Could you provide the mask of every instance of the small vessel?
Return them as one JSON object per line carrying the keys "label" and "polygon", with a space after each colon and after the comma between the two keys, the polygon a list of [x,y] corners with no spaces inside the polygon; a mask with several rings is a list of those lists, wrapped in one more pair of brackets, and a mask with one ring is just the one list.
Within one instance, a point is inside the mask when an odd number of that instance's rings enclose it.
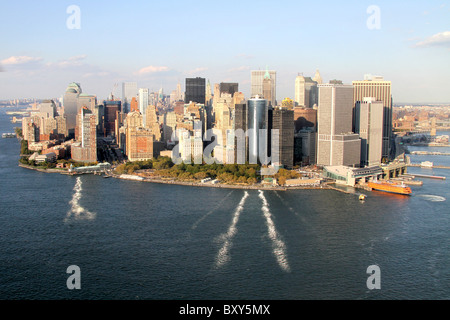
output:
{"label": "small vessel", "polygon": [[2,136],[2,138],[15,138],[16,136],[16,134],[14,133],[3,133]]}
{"label": "small vessel", "polygon": [[373,182],[369,182],[368,185],[371,189],[381,191],[393,193],[397,194],[410,195],[412,192],[411,188],[407,186],[403,183],[388,181],[378,182],[380,181],[375,181]]}

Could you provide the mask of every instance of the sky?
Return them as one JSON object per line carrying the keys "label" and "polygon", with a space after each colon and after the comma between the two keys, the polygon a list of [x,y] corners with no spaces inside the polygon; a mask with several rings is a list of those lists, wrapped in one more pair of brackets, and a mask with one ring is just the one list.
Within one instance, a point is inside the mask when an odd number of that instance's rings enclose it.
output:
{"label": "sky", "polygon": [[79,82],[84,93],[93,94],[103,100],[111,93],[121,98],[121,82],[138,82],[138,87],[158,91],[161,87],[167,95],[180,83],[183,89],[187,77],[205,77],[212,85],[222,82],[239,82],[239,89],[249,99],[251,70],[264,70],[268,68],[277,72],[277,99],[294,98],[295,78],[299,73],[312,77],[318,69],[324,81],[338,79],[349,85],[354,80],[363,80],[365,74],[380,75],[392,82],[394,103],[450,103],[450,1],[381,1],[376,0],[334,1],[286,1],[246,0],[208,1],[198,0],[130,1],[98,0],[93,1],[73,0],[10,1],[0,0],[0,99],[31,98],[42,99],[61,98],[70,82]]}

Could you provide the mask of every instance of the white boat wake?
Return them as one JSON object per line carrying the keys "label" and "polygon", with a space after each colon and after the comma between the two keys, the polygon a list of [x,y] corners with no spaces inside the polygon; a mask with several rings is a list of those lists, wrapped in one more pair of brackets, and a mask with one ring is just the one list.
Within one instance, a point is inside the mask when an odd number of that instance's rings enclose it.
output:
{"label": "white boat wake", "polygon": [[219,236],[219,240],[223,242],[223,244],[217,255],[215,264],[217,268],[221,267],[227,263],[230,260],[229,251],[232,245],[232,239],[237,232],[236,226],[239,220],[240,215],[244,207],[245,202],[249,194],[246,190],[243,197],[240,201],[234,212],[232,222],[229,227],[227,232]]}
{"label": "white boat wake", "polygon": [[82,195],[81,193],[82,189],[82,182],[79,176],[77,179],[74,189],[72,189],[76,192],[73,194],[72,200],[68,203],[71,204],[71,208],[68,212],[64,221],[66,222],[73,218],[77,220],[81,220],[82,219],[87,220],[91,220],[95,218],[96,214],[89,211],[82,207],[79,203],[80,200]]}
{"label": "white boat wake", "polygon": [[446,201],[446,198],[441,196],[433,195],[417,195],[422,198],[423,198],[428,201],[435,202],[441,202]]}
{"label": "white boat wake", "polygon": [[285,250],[286,250],[286,245],[279,237],[273,221],[271,215],[268,204],[263,191],[259,190],[259,197],[263,200],[263,205],[262,210],[266,219],[266,223],[268,230],[268,235],[272,242],[273,249],[273,253],[276,258],[279,265],[285,272],[290,272],[290,268]]}

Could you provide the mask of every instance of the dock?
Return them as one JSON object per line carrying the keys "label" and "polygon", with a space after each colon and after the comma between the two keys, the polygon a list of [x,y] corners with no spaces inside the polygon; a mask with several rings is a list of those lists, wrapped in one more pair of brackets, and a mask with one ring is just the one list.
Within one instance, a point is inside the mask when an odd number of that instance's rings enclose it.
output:
{"label": "dock", "polygon": [[436,179],[445,180],[446,178],[447,177],[439,176],[428,175],[420,174],[404,174],[404,176],[413,177],[425,178]]}

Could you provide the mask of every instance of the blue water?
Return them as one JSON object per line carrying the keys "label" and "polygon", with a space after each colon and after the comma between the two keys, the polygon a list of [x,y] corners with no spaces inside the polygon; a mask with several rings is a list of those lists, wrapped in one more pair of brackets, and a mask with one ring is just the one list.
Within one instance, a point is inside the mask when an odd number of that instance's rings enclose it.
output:
{"label": "blue water", "polygon": [[[185,187],[109,179],[87,175],[79,178],[31,171],[17,166],[19,144],[16,139],[0,139],[0,299],[243,299],[450,299],[450,244],[449,240],[450,220],[448,179],[443,181],[426,179],[423,186],[413,187],[414,195],[409,197],[367,191],[368,198],[362,202],[354,195],[327,190],[267,191]],[[68,290],[66,268],[75,264],[81,268],[81,290]],[[370,265],[379,265],[381,272],[381,289],[369,290],[365,284],[369,275],[365,272]],[[0,132],[12,132],[13,127],[4,109],[0,109]],[[449,176],[450,170],[411,168],[407,171]],[[450,157],[435,156],[430,160],[437,164],[450,165]],[[413,163],[423,161],[419,156],[412,156]]]}

